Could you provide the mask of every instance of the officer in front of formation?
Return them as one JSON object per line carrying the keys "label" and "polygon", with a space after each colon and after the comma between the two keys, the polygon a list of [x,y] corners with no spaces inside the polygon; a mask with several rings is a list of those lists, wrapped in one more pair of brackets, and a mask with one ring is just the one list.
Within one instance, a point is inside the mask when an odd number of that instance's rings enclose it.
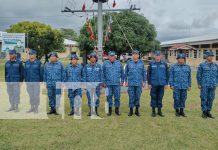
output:
{"label": "officer in front of formation", "polygon": [[123,86],[124,78],[124,72],[123,67],[120,61],[116,60],[115,52],[114,51],[110,51],[109,54],[109,60],[106,60],[103,64],[103,86],[106,87],[107,87],[107,100],[109,107],[109,111],[107,115],[110,116],[111,116],[112,112],[113,101],[112,99],[114,95],[114,99],[115,103],[114,102],[115,109],[115,113],[118,117],[120,114],[119,110],[120,104],[120,86]]}
{"label": "officer in front of formation", "polygon": [[44,82],[46,83],[47,91],[48,91],[49,105],[51,109],[48,113],[49,114],[53,114],[58,115],[57,110],[59,108],[60,102],[61,93],[61,89],[56,88],[56,83],[59,82],[64,82],[64,76],[65,78],[64,71],[64,67],[62,63],[58,61],[58,56],[56,52],[50,52],[49,55],[50,60],[49,62],[45,64],[44,69]]}
{"label": "officer in front of formation", "polygon": [[38,108],[40,101],[40,82],[44,81],[43,80],[43,69],[42,64],[37,58],[37,51],[35,50],[30,50],[29,55],[29,60],[26,61],[24,68],[24,73],[25,81],[27,85],[27,91],[29,95],[31,108],[26,112],[28,113],[35,112],[33,113],[38,113]]}
{"label": "officer in front of formation", "polygon": [[217,64],[213,62],[213,57],[214,55],[212,51],[209,50],[205,52],[206,61],[202,63],[198,66],[197,75],[197,79],[198,87],[201,91],[201,92],[200,96],[201,100],[202,118],[208,118],[206,117],[213,118],[214,118],[211,113],[213,102],[215,98],[215,94],[216,88],[218,84],[218,66]]}
{"label": "officer in front of formation", "polygon": [[79,111],[79,107],[81,102],[82,95],[82,91],[81,87],[77,87],[78,83],[82,82],[84,81],[83,68],[81,64],[78,64],[78,60],[79,60],[78,56],[76,54],[72,54],[70,58],[70,64],[68,64],[65,70],[65,76],[66,74],[65,81],[68,86],[68,97],[70,101],[71,112],[67,115],[72,116],[75,114],[78,115]]}
{"label": "officer in front of formation", "polygon": [[5,79],[7,86],[7,92],[8,94],[11,107],[8,109],[8,113],[10,111],[18,112],[19,111],[18,106],[20,102],[20,82],[23,82],[24,76],[24,69],[22,61],[16,59],[16,50],[10,50],[9,53],[9,60],[6,62],[5,67]]}
{"label": "officer in front of formation", "polygon": [[185,113],[184,112],[185,104],[187,97],[187,91],[190,91],[191,89],[191,70],[190,66],[186,64],[186,56],[184,53],[180,53],[177,55],[177,59],[178,63],[174,64],[170,69],[170,75],[169,82],[170,86],[173,91],[174,104],[174,108],[176,112],[176,116],[179,117],[181,116],[186,117]]}
{"label": "officer in front of formation", "polygon": [[[102,68],[100,64],[98,62],[97,64],[98,57],[97,59],[97,55],[95,52],[91,52],[93,53],[90,53],[89,58],[90,63],[85,66],[83,70],[84,70],[84,74],[85,78],[84,77],[85,82],[91,82],[99,83],[95,89],[94,91],[92,87],[87,89],[87,94],[89,110],[88,116],[91,116],[93,114],[99,116],[98,112],[98,108],[100,103],[99,99],[100,97],[100,84],[102,81]],[[92,107],[95,107],[95,111],[92,110]],[[94,96],[94,104],[92,100],[92,99]],[[94,84],[93,86],[95,86]]]}
{"label": "officer in front of formation", "polygon": [[126,86],[128,86],[129,104],[130,111],[128,115],[128,116],[132,116],[133,114],[133,109],[135,106],[135,115],[140,116],[139,110],[140,104],[140,99],[142,91],[142,87],[144,87],[146,83],[146,70],[143,61],[139,59],[139,51],[137,50],[133,50],[132,55],[132,59],[127,62],[125,69],[125,80]]}
{"label": "officer in front of formation", "polygon": [[[149,63],[149,64],[147,72],[148,85],[150,90],[151,101],[152,113],[152,117],[156,117],[157,114],[162,117],[164,117],[164,116],[162,112],[162,100],[164,95],[164,91],[166,87],[167,88],[169,76],[169,70],[166,62],[162,61],[162,56],[160,51],[156,51],[155,50],[154,55],[155,60]],[[158,108],[158,112],[156,115],[156,108]]]}

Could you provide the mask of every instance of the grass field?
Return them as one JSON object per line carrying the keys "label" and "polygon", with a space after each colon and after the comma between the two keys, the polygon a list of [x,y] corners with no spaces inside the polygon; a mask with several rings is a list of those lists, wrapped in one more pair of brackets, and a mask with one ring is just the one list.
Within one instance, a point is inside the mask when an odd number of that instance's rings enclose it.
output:
{"label": "grass field", "polygon": [[[207,149],[214,150],[218,149],[218,104],[216,100],[213,109],[213,113],[217,118],[213,120],[211,119],[202,119],[201,117],[199,91],[197,88],[195,77],[196,72],[193,72],[193,87],[188,96],[187,107],[186,112],[188,116],[187,118],[176,118],[174,114],[173,106],[172,91],[168,89],[165,94],[163,102],[164,106],[163,111],[167,117],[161,118],[160,117],[154,118],[151,117],[150,98],[148,90],[144,90],[141,99],[141,117],[134,116],[130,118],[127,116],[128,112],[128,98],[127,94],[122,94],[121,101],[121,111],[122,115],[119,117],[113,116],[108,118],[104,113],[105,96],[101,96],[101,105],[100,114],[103,119],[99,120],[93,120],[85,116],[88,112],[86,96],[83,99],[83,118],[80,120],[75,120],[71,117],[66,116],[63,121],[59,116],[51,116],[49,120],[0,120],[0,149],[70,149],[93,149],[97,150],[112,149],[120,150],[125,149],[154,149],[158,150],[193,149],[203,150]],[[0,63],[0,78],[2,82],[3,80],[4,69],[2,60]],[[66,113],[69,111],[69,106],[67,102]]]}

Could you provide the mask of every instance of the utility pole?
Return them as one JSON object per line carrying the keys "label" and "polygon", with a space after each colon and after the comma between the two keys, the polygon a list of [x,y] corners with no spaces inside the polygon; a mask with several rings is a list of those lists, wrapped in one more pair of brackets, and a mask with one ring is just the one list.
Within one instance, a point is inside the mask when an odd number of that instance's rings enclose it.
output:
{"label": "utility pole", "polygon": [[[140,8],[132,8],[132,5],[130,9],[107,9],[103,10],[103,3],[105,3],[109,1],[107,0],[93,0],[93,2],[98,3],[98,9],[96,10],[85,10],[86,13],[87,12],[98,12],[98,26],[97,24],[98,30],[98,59],[99,63],[102,63],[103,61],[103,12],[114,12],[121,11],[134,10],[132,11],[136,10],[140,10]],[[81,10],[71,10],[70,8],[66,7],[65,8],[65,9],[61,11],[64,12],[72,12],[70,13],[85,12]]]}

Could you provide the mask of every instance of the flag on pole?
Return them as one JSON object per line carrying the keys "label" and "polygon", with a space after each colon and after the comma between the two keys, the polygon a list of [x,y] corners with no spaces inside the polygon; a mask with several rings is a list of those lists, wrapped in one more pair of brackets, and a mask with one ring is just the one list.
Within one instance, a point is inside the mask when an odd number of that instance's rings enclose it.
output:
{"label": "flag on pole", "polygon": [[92,31],[91,27],[91,23],[89,21],[88,24],[88,32],[91,33]]}
{"label": "flag on pole", "polygon": [[95,40],[95,36],[93,32],[91,34],[91,40],[94,41]]}
{"label": "flag on pole", "polygon": [[86,10],[85,2],[82,7],[82,11],[85,12],[85,8]]}
{"label": "flag on pole", "polygon": [[116,7],[116,1],[114,0],[113,4],[113,8]]}

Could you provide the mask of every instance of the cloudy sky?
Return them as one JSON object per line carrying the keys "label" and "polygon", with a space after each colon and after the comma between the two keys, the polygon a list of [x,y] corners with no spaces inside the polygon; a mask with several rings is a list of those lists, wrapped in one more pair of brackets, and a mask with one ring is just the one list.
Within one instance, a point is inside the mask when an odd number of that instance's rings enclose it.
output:
{"label": "cloudy sky", "polygon": [[[138,13],[143,15],[149,19],[151,23],[155,25],[158,33],[158,40],[163,41],[186,37],[202,35],[205,34],[218,33],[218,0],[116,0],[117,4],[116,8],[129,8],[131,3],[136,5],[142,9]],[[61,13],[61,9],[67,6],[73,9],[81,9],[84,2],[87,8],[96,8],[96,4],[92,5],[92,0],[0,0],[0,31],[4,31],[6,29],[12,24],[21,21],[25,20],[34,21],[38,21],[43,22],[50,25],[55,28],[72,28],[78,32],[86,20],[86,16],[82,13],[73,15],[69,13]],[[113,0],[109,0],[109,5],[112,5]],[[109,8],[105,3],[104,8]],[[89,14],[89,18],[91,18],[93,14]]]}

